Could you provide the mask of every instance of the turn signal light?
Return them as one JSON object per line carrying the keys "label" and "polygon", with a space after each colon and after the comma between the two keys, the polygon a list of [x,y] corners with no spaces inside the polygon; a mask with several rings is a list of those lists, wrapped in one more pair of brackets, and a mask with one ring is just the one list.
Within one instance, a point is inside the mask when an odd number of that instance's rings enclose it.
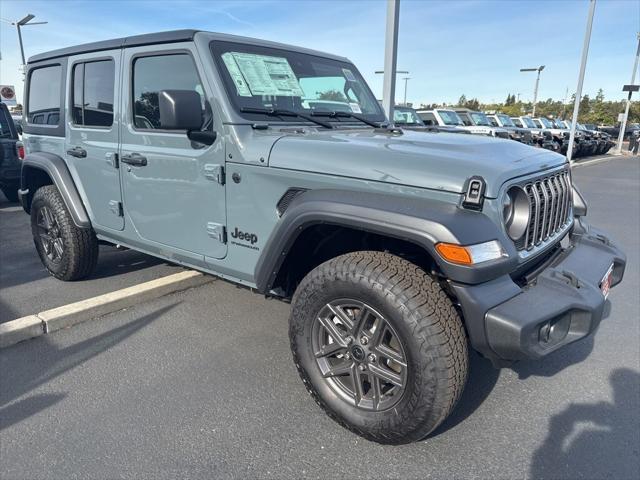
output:
{"label": "turn signal light", "polygon": [[500,243],[496,240],[468,246],[463,246],[455,244],[445,243],[438,243],[435,247],[437,251],[443,258],[449,262],[462,265],[473,265],[502,258],[508,256]]}
{"label": "turn signal light", "polygon": [[446,260],[450,262],[460,264],[469,265],[473,264],[471,256],[465,247],[453,244],[444,243],[440,243],[436,245],[436,249],[441,256]]}

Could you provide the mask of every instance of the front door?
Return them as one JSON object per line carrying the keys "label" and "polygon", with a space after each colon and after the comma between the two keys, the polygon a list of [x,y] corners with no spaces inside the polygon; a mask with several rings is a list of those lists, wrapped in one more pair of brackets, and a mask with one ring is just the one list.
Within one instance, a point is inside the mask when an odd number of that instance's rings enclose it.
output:
{"label": "front door", "polygon": [[225,222],[225,192],[223,176],[218,174],[224,165],[224,142],[222,134],[210,147],[191,142],[184,131],[168,130],[163,127],[158,108],[158,93],[164,90],[192,90],[198,92],[202,99],[203,118],[210,110],[206,104],[212,96],[203,80],[202,68],[193,45],[177,44],[125,49],[123,53],[123,86],[121,144],[120,158],[125,211],[137,233],[147,241],[171,248],[174,252],[181,254],[222,258],[226,255]]}
{"label": "front door", "polygon": [[67,141],[65,145],[66,159],[72,173],[80,181],[76,182],[94,226],[117,230],[124,229],[124,220],[122,212],[120,178],[117,161],[119,126],[117,112],[113,108],[119,104],[117,84],[119,84],[121,50],[115,50],[72,57],[68,74],[68,87],[70,102]]}

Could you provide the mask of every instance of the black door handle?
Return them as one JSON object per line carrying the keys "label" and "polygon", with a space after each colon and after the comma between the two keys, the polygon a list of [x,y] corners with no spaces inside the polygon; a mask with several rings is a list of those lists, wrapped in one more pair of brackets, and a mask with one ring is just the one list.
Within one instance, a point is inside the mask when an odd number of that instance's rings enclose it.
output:
{"label": "black door handle", "polygon": [[137,153],[127,154],[122,156],[120,161],[123,163],[135,166],[147,166],[147,158]]}
{"label": "black door handle", "polygon": [[67,154],[74,157],[79,158],[86,158],[87,154],[86,150],[81,147],[75,147],[68,150],[67,149]]}

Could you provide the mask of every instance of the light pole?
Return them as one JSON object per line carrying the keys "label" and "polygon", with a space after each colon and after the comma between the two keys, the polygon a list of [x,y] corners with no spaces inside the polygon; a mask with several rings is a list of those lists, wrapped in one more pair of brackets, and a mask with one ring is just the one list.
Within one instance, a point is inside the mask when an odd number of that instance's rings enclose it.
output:
{"label": "light pole", "polygon": [[393,113],[395,98],[395,85],[396,77],[398,36],[399,20],[400,0],[387,0],[386,32],[385,37],[384,71],[383,88],[383,108],[391,125],[393,124]]}
{"label": "light pole", "polygon": [[408,80],[412,79],[409,77],[404,77],[403,79],[405,83],[404,88],[404,100],[403,105],[406,106],[407,106],[407,86]]}
{"label": "light pole", "polygon": [[567,158],[571,165],[572,163],[572,152],[575,139],[575,135],[577,124],[579,110],[580,100],[582,96],[582,91],[588,55],[590,40],[595,9],[596,4],[596,0],[590,0],[590,5],[585,33],[581,63],[579,73],[578,83],[575,96],[570,133],[569,143],[567,151]]}
{"label": "light pole", "polygon": [[[628,97],[625,108],[623,119],[621,123],[617,146],[616,147],[615,154],[621,154],[622,149],[622,145],[631,102],[632,89],[628,89]],[[638,69],[638,65],[640,58],[640,33],[638,33],[638,46],[635,58],[634,66],[631,79],[630,86],[634,85],[636,73]]]}
{"label": "light pole", "polygon": [[536,72],[537,70],[537,74],[534,91],[533,105],[532,116],[536,117],[535,116],[537,99],[538,90],[540,75],[541,71],[546,67],[542,65],[536,68],[524,68],[520,69],[520,72]]}
{"label": "light pole", "polygon": [[49,22],[31,22],[36,16],[32,14],[29,14],[22,19],[17,21],[13,21],[3,20],[5,22],[16,26],[17,31],[22,62],[21,67],[22,72],[24,75],[24,70],[26,63],[22,37],[21,28],[28,25],[37,25],[46,24]]}

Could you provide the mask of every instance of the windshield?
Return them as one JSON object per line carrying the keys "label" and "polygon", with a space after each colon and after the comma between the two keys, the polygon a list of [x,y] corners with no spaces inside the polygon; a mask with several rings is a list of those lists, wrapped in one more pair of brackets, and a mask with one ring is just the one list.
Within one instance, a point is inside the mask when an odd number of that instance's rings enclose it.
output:
{"label": "windshield", "polygon": [[[314,112],[344,112],[353,113],[372,121],[384,121],[385,117],[378,103],[360,74],[353,64],[319,56],[262,46],[225,42],[212,42],[211,49],[220,70],[227,91],[232,102],[238,111],[245,109],[285,110],[309,115]],[[241,113],[246,117],[265,117],[264,113]],[[291,117],[285,118],[270,116],[269,121],[291,121]],[[335,117],[333,121],[355,121],[347,117]]]}
{"label": "windshield", "polygon": [[554,128],[554,126],[552,122],[545,118],[541,118],[543,117],[539,118],[540,121],[545,128]]}
{"label": "windshield", "polygon": [[398,125],[423,125],[422,121],[415,111],[408,109],[402,109],[394,108],[394,123]]}
{"label": "windshield", "polygon": [[511,119],[507,115],[503,114],[498,114],[497,116],[503,126],[512,127],[514,127],[515,126]]}
{"label": "windshield", "polygon": [[445,125],[462,126],[464,125],[461,119],[457,113],[453,111],[445,110],[437,110]]}
{"label": "windshield", "polygon": [[489,120],[485,114],[480,112],[470,112],[469,116],[473,119],[472,120],[476,126],[491,126]]}
{"label": "windshield", "polygon": [[536,128],[536,126],[532,119],[529,117],[521,117],[523,122],[527,128]]}

